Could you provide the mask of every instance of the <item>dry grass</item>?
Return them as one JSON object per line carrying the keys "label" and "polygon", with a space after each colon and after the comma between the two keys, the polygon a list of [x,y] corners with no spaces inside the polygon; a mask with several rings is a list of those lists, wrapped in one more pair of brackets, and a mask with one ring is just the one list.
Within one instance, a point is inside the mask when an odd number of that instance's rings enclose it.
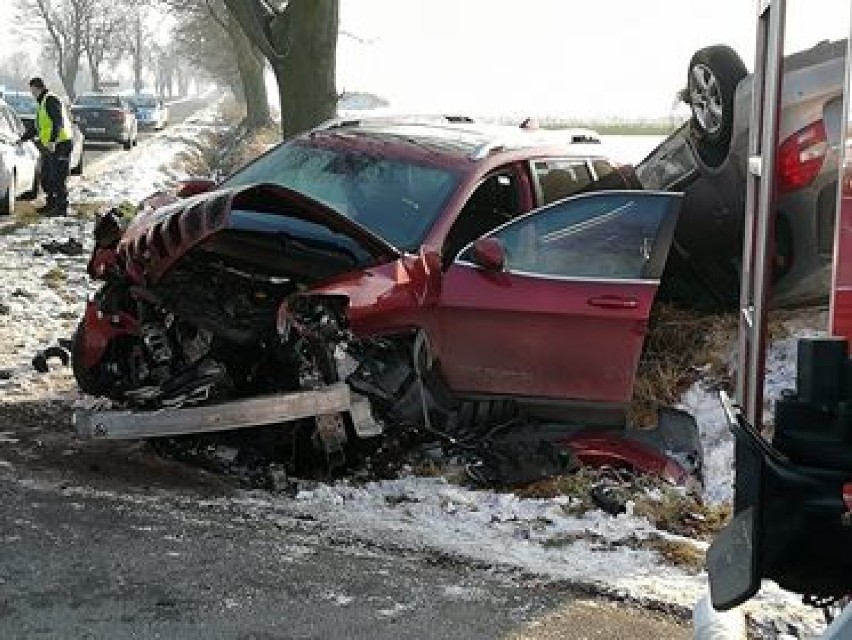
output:
{"label": "dry grass", "polygon": [[75,217],[83,219],[93,219],[99,211],[107,208],[107,205],[97,202],[87,202],[81,203],[74,204],[71,208],[71,212]]}
{"label": "dry grass", "polygon": [[681,396],[699,377],[715,379],[721,387],[730,383],[726,354],[728,350],[721,347],[729,342],[731,336],[736,334],[737,320],[736,314],[707,315],[669,305],[660,304],[654,307],[650,320],[649,327],[635,382],[633,399],[629,409],[629,419],[631,424],[641,427],[649,427],[656,423],[658,407],[675,405]]}
{"label": "dry grass", "polygon": [[35,205],[29,202],[16,202],[14,215],[9,218],[1,221],[7,221],[9,222],[0,228],[0,235],[9,235],[20,229],[36,222],[40,219],[40,215],[35,211]]}
{"label": "dry grass", "polygon": [[42,279],[47,287],[57,291],[61,290],[65,287],[68,277],[66,273],[62,269],[55,267],[43,275]]}
{"label": "dry grass", "polygon": [[[659,303],[652,311],[647,334],[635,381],[633,398],[628,409],[628,422],[638,428],[649,427],[656,424],[658,407],[676,405],[684,392],[695,382],[700,379],[717,388],[731,391],[733,387],[733,375],[731,360],[736,352],[738,317],[735,312],[710,315]],[[771,312],[768,324],[768,340],[773,341],[785,337],[788,333],[785,323],[791,312],[780,310]]]}
{"label": "dry grass", "polygon": [[645,517],[659,529],[679,535],[700,539],[709,540],[728,522],[731,516],[731,505],[714,506],[704,504],[695,496],[673,487],[660,484],[655,491],[638,494],[634,504],[634,514]]}
{"label": "dry grass", "polygon": [[242,131],[232,153],[225,158],[225,170],[230,173],[244,166],[262,154],[272,146],[280,142],[281,138],[280,128],[276,125],[271,125],[252,132]]}
{"label": "dry grass", "polygon": [[241,103],[232,97],[230,97],[224,100],[220,110],[220,114],[227,122],[233,126],[237,126],[245,117],[246,114],[245,105]]}
{"label": "dry grass", "polygon": [[644,541],[642,545],[654,550],[669,563],[696,574],[702,571],[705,566],[705,552],[689,542],[667,539],[657,536],[653,536]]}
{"label": "dry grass", "polygon": [[219,165],[221,150],[227,143],[226,139],[228,134],[217,132],[205,132],[198,135],[193,141],[193,148],[180,152],[173,162],[174,166],[179,166],[190,175],[197,176],[209,176],[214,174]]}

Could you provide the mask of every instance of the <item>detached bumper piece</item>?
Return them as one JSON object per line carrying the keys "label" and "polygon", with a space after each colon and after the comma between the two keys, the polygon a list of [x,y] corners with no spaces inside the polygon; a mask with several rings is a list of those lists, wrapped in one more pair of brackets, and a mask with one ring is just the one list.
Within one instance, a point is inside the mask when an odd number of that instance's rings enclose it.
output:
{"label": "detached bumper piece", "polygon": [[348,386],[344,383],[337,383],[323,388],[247,399],[206,406],[152,411],[119,411],[77,410],[73,417],[74,428],[80,437],[91,439],[139,439],[214,432],[281,423],[308,418],[331,416],[357,409],[356,431],[368,430],[372,425],[363,424],[367,420],[359,398],[352,398]]}

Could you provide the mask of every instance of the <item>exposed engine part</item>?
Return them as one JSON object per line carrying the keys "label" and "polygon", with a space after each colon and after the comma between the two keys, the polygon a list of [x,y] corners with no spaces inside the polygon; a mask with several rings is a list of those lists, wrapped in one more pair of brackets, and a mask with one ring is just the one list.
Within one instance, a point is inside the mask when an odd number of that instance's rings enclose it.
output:
{"label": "exposed engine part", "polygon": [[173,355],[168,339],[165,327],[158,322],[148,322],[140,326],[143,343],[147,348],[153,362],[158,365],[167,365],[171,363]]}
{"label": "exposed engine part", "polygon": [[316,427],[316,437],[319,446],[324,453],[328,471],[333,471],[346,463],[345,446],[347,442],[346,426],[342,414],[328,414],[315,417]]}
{"label": "exposed engine part", "polygon": [[213,339],[213,334],[206,330],[194,326],[187,323],[181,322],[176,327],[176,333],[179,344],[185,360],[189,363],[195,363],[209,353]]}
{"label": "exposed engine part", "polygon": [[161,406],[174,408],[203,402],[211,397],[216,389],[228,385],[228,379],[227,372],[224,366],[210,359],[206,359],[184,370],[178,375],[172,377],[163,384],[139,387],[126,391],[125,396],[132,404],[143,405],[154,403]]}

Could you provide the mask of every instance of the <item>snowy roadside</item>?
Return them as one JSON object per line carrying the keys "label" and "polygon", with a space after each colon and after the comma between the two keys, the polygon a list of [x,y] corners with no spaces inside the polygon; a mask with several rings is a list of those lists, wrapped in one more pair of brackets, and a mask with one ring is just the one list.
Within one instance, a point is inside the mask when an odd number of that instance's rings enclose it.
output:
{"label": "snowy roadside", "polygon": [[70,215],[63,218],[40,218],[30,215],[7,221],[0,229],[0,393],[6,402],[57,397],[73,398],[77,394],[69,369],[53,361],[48,374],[38,374],[30,362],[37,351],[71,337],[88,296],[96,289],[84,271],[92,246],[92,213],[99,208],[127,202],[134,203],[191,175],[193,167],[203,166],[209,145],[204,144],[204,138],[229,129],[216,104],[146,140],[129,152],[118,151],[86,168],[84,177],[69,180]]}
{"label": "snowy roadside", "polygon": [[[385,546],[422,550],[487,565],[506,566],[644,604],[688,611],[706,590],[706,574],[671,565],[652,544],[658,540],[671,541],[703,551],[707,543],[663,532],[644,518],[630,513],[612,517],[598,510],[575,516],[570,498],[526,499],[510,494],[468,490],[441,478],[409,477],[357,486],[347,482],[303,488],[293,500],[263,492],[247,492],[240,498],[209,501],[211,505],[237,509],[248,516],[272,520],[295,512],[304,514],[347,536]],[[0,392],[4,402],[56,398],[72,401],[78,397],[69,369],[52,362],[49,374],[37,374],[30,363],[36,351],[71,336],[87,296],[94,290],[85,273],[85,262],[91,249],[91,218],[83,215],[59,219],[45,219],[0,231]],[[96,204],[132,203],[193,173],[191,167],[207,151],[202,139],[228,128],[213,107],[157,135],[130,152],[120,152],[91,167],[84,178],[71,185],[72,208],[82,212]],[[731,501],[732,442],[716,393],[698,382],[684,396],[681,404],[695,415],[702,432],[707,468],[706,499],[716,504]],[[757,620],[789,622],[806,634],[822,627],[820,612],[800,605],[798,598],[769,585],[746,607]],[[766,401],[772,400],[795,380],[795,337],[785,338],[771,345]],[[83,244],[81,254],[52,253],[44,244],[71,238]],[[825,320],[817,316],[791,327],[791,336],[815,333]]]}

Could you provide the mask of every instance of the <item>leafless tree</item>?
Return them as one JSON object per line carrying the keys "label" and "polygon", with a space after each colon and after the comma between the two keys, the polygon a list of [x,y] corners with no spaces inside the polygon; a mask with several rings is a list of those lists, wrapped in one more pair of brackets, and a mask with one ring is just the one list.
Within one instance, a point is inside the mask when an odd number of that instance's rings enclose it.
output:
{"label": "leafless tree", "polygon": [[271,124],[271,119],[264,77],[265,61],[263,54],[251,41],[232,13],[224,10],[220,11],[216,5],[221,3],[216,0],[204,0],[208,12],[227,35],[231,42],[240,80],[241,90],[246,106],[246,117],[244,123],[249,129],[255,129]]}
{"label": "leafless tree", "polygon": [[231,88],[233,95],[246,104],[246,116],[243,124],[250,128],[257,128],[267,125],[271,120],[264,78],[265,58],[247,37],[240,25],[225,7],[222,0],[168,0],[180,23],[180,28],[176,30],[176,41],[183,58],[191,62],[195,68],[203,70]]}
{"label": "leafless tree", "polygon": [[282,133],[286,136],[306,130],[335,115],[337,102],[336,79],[336,55],[339,19],[339,0],[290,0],[284,3],[274,0],[224,0],[225,5],[241,26],[252,43],[259,48],[271,66],[277,80],[282,122]]}
{"label": "leafless tree", "polygon": [[152,35],[147,26],[146,18],[149,14],[152,4],[147,0],[124,0],[129,8],[129,12],[126,18],[126,28],[124,34],[124,51],[130,56],[133,68],[134,90],[137,94],[142,92],[144,84],[143,78],[145,66],[150,60],[152,56],[153,40]]}
{"label": "leafless tree", "polygon": [[5,56],[0,62],[0,84],[4,85],[8,88],[12,88],[21,89],[26,86],[27,80],[37,73],[37,66],[32,55],[19,52],[12,55]]}
{"label": "leafless tree", "polygon": [[42,34],[56,61],[57,73],[68,96],[73,98],[75,94],[75,85],[85,47],[85,33],[87,18],[91,13],[94,0],[19,0],[17,23],[27,32],[33,35]]}
{"label": "leafless tree", "polygon": [[124,42],[125,35],[128,28],[127,9],[119,3],[101,1],[92,3],[89,14],[85,16],[84,33],[84,45],[92,82],[92,90],[101,91],[101,71],[102,65],[108,58],[116,58],[121,54]]}

